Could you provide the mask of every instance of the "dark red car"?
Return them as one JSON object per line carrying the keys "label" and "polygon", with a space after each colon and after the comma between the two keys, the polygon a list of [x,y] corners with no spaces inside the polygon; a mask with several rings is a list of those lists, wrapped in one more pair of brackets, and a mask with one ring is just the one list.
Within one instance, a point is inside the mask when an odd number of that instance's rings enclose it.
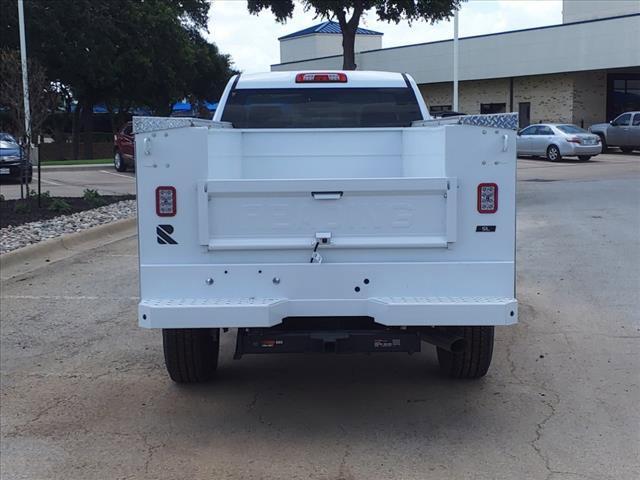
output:
{"label": "dark red car", "polygon": [[131,122],[127,122],[114,137],[114,166],[117,171],[122,172],[126,171],[128,168],[133,169],[135,168],[135,156],[134,137]]}

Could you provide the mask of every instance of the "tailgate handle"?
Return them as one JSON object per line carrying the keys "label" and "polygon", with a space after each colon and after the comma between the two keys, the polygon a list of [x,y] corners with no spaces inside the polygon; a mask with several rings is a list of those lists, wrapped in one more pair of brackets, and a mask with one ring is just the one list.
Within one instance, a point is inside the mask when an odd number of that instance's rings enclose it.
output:
{"label": "tailgate handle", "polygon": [[343,195],[343,191],[328,191],[326,192],[312,192],[312,195],[314,199],[319,200],[336,200],[340,199]]}

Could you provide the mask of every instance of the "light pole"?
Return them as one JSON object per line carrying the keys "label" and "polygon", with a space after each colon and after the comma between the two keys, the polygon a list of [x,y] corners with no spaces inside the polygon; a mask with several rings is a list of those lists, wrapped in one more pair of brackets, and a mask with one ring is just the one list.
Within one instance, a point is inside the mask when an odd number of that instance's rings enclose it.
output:
{"label": "light pole", "polygon": [[[29,160],[31,151],[31,128],[30,107],[28,81],[28,75],[26,49],[24,10],[23,0],[18,0],[18,15],[19,25],[20,47],[22,78],[24,110],[24,124],[26,140],[27,160]],[[40,196],[41,190],[40,173],[40,163],[38,160],[38,206],[40,206]],[[28,162],[23,162],[23,181],[27,173],[25,170]]]}
{"label": "light pole", "polygon": [[458,95],[458,79],[459,75],[458,68],[458,60],[459,56],[458,49],[458,10],[456,9],[454,16],[454,28],[453,51],[453,110],[457,113],[459,108]]}

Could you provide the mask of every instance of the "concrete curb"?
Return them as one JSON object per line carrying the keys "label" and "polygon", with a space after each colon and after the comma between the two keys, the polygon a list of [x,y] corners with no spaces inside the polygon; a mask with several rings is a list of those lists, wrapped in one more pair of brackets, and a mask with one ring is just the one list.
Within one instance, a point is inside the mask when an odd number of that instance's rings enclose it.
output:
{"label": "concrete curb", "polygon": [[5,280],[31,271],[46,265],[65,259],[82,252],[96,248],[136,235],[137,218],[133,217],[89,228],[79,232],[64,235],[23,247],[4,254],[0,255],[0,263],[1,279]]}
{"label": "concrete curb", "polygon": [[[96,164],[74,165],[42,165],[42,171],[78,171],[100,169],[113,168],[113,163],[106,163],[104,164]],[[34,172],[37,172],[37,166],[34,166]]]}

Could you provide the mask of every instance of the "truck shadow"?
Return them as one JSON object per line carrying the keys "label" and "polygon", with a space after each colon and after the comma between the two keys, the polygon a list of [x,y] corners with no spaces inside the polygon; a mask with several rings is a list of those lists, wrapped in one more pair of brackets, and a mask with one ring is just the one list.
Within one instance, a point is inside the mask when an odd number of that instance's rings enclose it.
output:
{"label": "truck shadow", "polygon": [[466,435],[473,442],[482,442],[488,431],[501,431],[510,420],[501,408],[502,404],[513,401],[505,390],[504,378],[509,374],[499,367],[481,380],[453,380],[440,375],[434,348],[425,345],[426,351],[410,356],[406,354],[354,355],[283,355],[247,356],[239,361],[230,360],[222,362],[216,381],[206,385],[169,387],[179,399],[173,400],[190,406],[182,418],[173,418],[176,423],[199,421],[197,429],[209,429],[217,435],[237,435],[242,432],[269,441],[275,436],[295,442],[340,442],[346,439],[351,442],[366,444],[397,440],[436,443],[439,435]]}

